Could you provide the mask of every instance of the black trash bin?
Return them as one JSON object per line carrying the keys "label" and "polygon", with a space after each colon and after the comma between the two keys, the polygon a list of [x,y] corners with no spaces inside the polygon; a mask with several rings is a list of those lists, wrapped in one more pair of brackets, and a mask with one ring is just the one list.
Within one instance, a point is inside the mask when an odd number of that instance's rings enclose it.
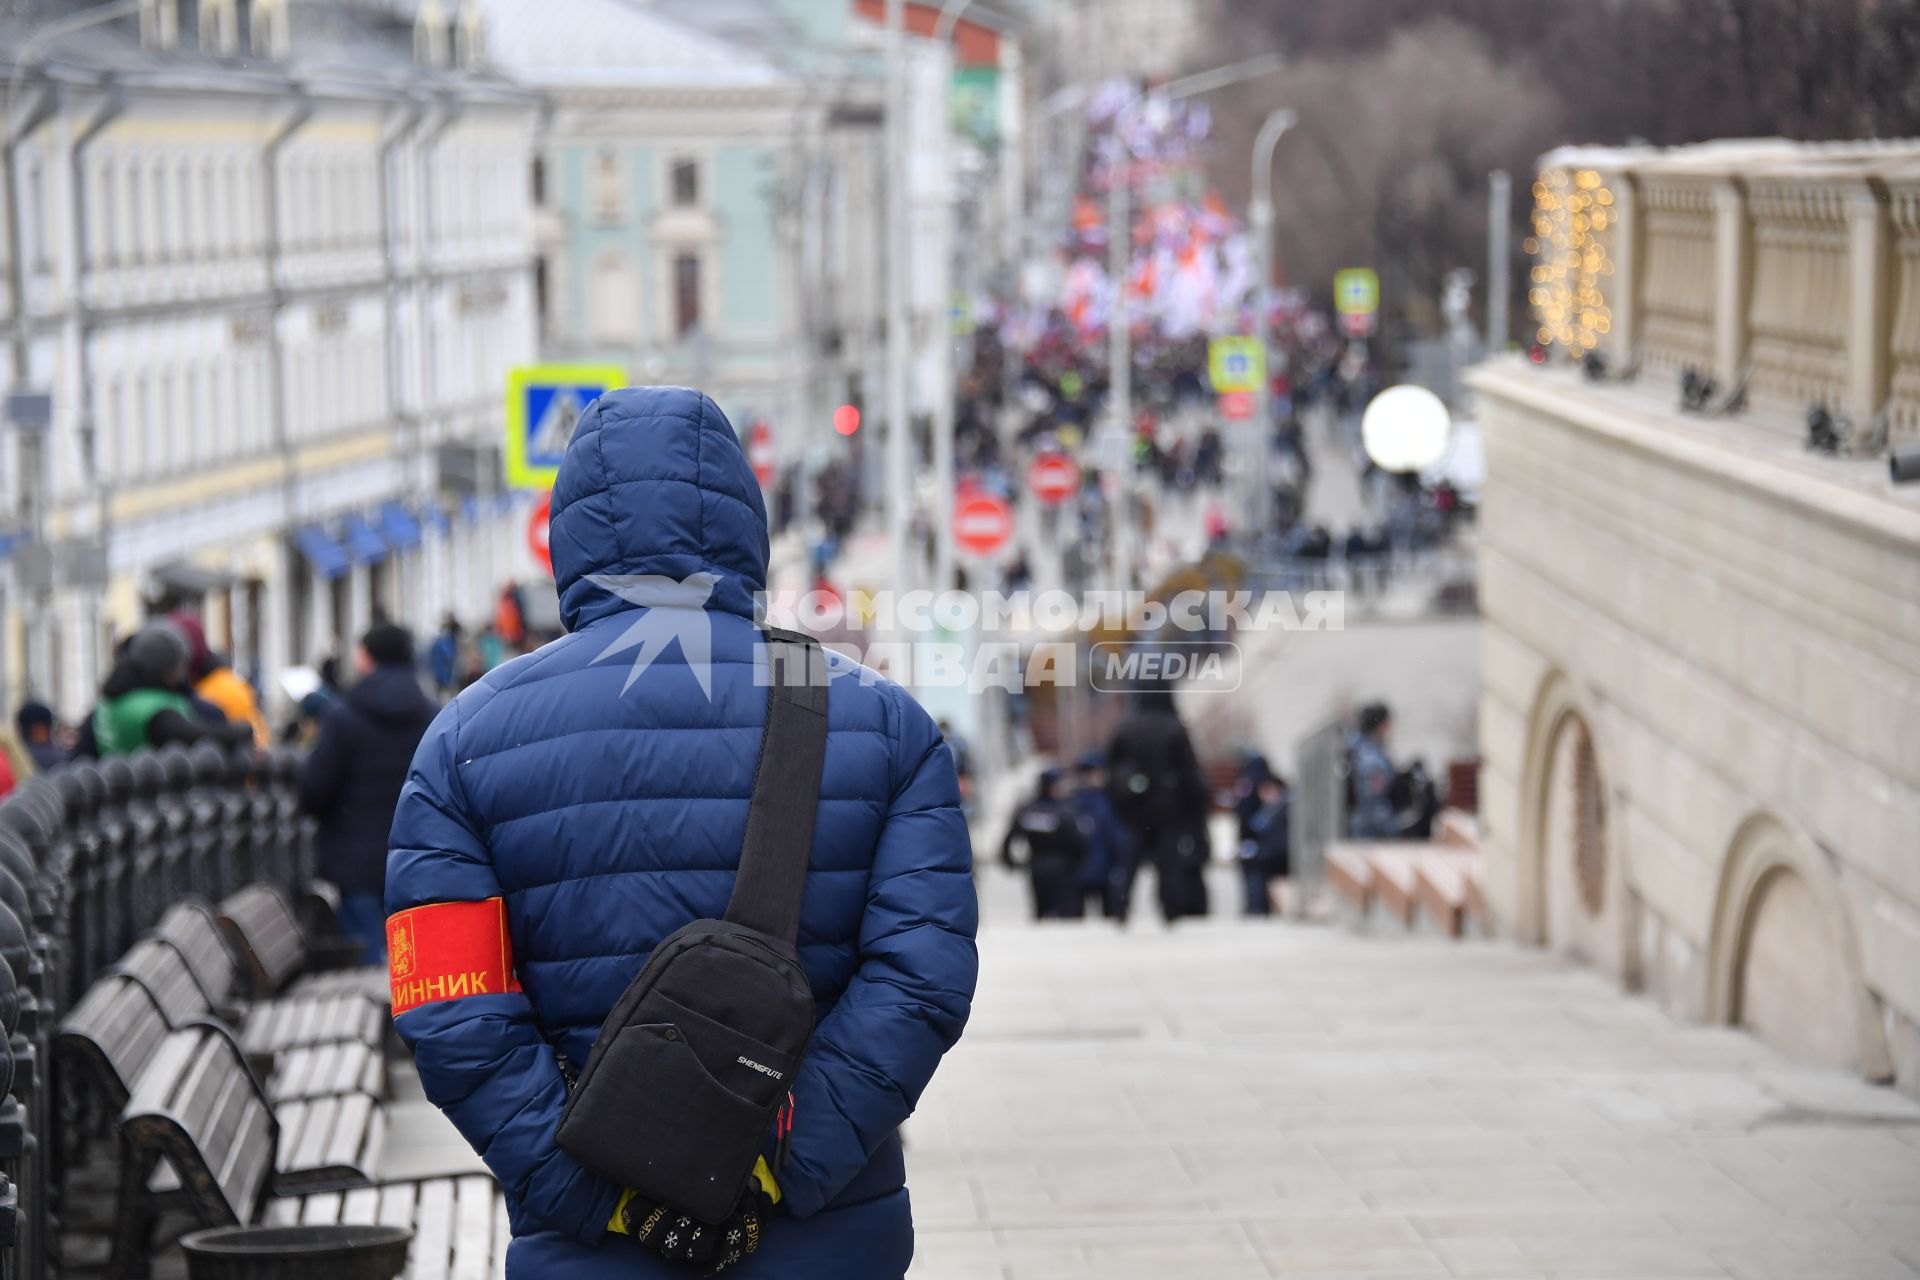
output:
{"label": "black trash bin", "polygon": [[192,1233],[181,1239],[189,1280],[395,1280],[405,1269],[413,1232],[408,1228],[376,1225],[337,1224],[333,1225],[216,1228]]}

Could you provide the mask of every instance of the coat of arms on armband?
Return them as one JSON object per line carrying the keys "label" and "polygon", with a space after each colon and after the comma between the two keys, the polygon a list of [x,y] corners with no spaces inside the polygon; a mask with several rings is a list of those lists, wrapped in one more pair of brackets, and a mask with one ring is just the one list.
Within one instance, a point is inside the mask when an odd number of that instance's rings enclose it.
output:
{"label": "coat of arms on armband", "polygon": [[410,977],[415,969],[416,955],[412,922],[406,918],[396,922],[389,940],[390,972],[392,980],[400,980]]}

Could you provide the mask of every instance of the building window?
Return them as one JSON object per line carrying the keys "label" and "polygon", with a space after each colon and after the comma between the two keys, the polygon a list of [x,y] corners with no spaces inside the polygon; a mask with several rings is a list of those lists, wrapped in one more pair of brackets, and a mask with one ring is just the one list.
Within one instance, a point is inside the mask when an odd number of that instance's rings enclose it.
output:
{"label": "building window", "polygon": [[180,460],[175,437],[175,378],[170,370],[159,374],[157,396],[152,473],[165,474],[175,469]]}
{"label": "building window", "polygon": [[697,162],[692,159],[684,158],[674,162],[671,168],[670,181],[671,200],[674,206],[680,208],[690,208],[696,206],[699,200],[699,179]]}
{"label": "building window", "polygon": [[639,296],[630,259],[625,253],[609,249],[594,260],[588,284],[589,331],[593,341],[613,345],[627,345],[637,340],[639,325]]}
{"label": "building window", "polygon": [[624,187],[620,154],[611,148],[602,148],[596,153],[594,161],[592,206],[596,220],[602,222],[617,222],[623,218],[625,210]]}
{"label": "building window", "polygon": [[143,202],[143,185],[141,179],[141,167],[137,162],[129,166],[127,177],[127,198],[128,226],[127,259],[130,264],[138,264],[144,260],[144,225],[146,221],[146,212]]}
{"label": "building window", "polygon": [[206,453],[207,433],[208,427],[202,397],[201,375],[197,366],[189,366],[185,373],[185,409],[183,420],[184,447],[182,451],[182,461],[190,465],[199,461]]}
{"label": "building window", "polygon": [[24,260],[31,271],[43,274],[48,268],[46,257],[46,241],[42,231],[45,215],[42,163],[36,158],[29,162],[26,174],[26,189],[22,223]]}
{"label": "building window", "polygon": [[152,179],[154,210],[154,258],[156,262],[165,263],[170,259],[173,246],[172,203],[167,169],[163,162],[156,162],[152,171]]}
{"label": "building window", "polygon": [[238,48],[238,19],[234,0],[201,0],[199,8],[199,40],[203,52],[224,57],[234,56]]}
{"label": "building window", "polygon": [[463,69],[476,69],[484,64],[486,57],[486,31],[485,20],[480,5],[471,0],[462,5],[454,25],[454,56],[456,64]]}
{"label": "building window", "polygon": [[179,242],[179,256],[185,260],[197,256],[206,234],[205,223],[195,219],[192,172],[191,163],[183,158],[177,166],[174,190],[176,205]]}
{"label": "building window", "polygon": [[251,16],[250,44],[255,57],[283,59],[287,56],[290,44],[290,25],[286,0],[254,0]]}
{"label": "building window", "polygon": [[531,161],[530,179],[531,201],[537,207],[544,205],[546,198],[546,164],[544,156],[536,155]]}
{"label": "building window", "polygon": [[202,160],[200,174],[200,227],[204,257],[212,258],[218,246],[224,242],[220,220],[220,211],[215,192],[215,178],[212,160]]}
{"label": "building window", "polygon": [[98,207],[96,224],[99,232],[96,259],[101,265],[112,267],[117,261],[118,251],[116,181],[116,171],[110,162],[104,160],[97,168]]}
{"label": "building window", "polygon": [[108,418],[105,431],[95,430],[95,449],[100,451],[104,439],[104,458],[96,454],[98,467],[108,479],[118,480],[127,474],[128,425],[125,390],[123,380],[117,376],[110,380],[107,401]]}
{"label": "building window", "polygon": [[674,260],[675,333],[683,337],[701,326],[701,264],[698,256],[691,254],[680,254]]}
{"label": "building window", "polygon": [[139,28],[141,45],[150,49],[173,49],[178,39],[178,17],[177,0],[141,0],[139,7]]}

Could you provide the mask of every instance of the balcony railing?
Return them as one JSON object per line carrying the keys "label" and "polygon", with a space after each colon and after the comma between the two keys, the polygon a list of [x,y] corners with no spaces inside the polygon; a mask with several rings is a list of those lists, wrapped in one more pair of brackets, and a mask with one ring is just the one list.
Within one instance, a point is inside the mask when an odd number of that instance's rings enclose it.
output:
{"label": "balcony railing", "polygon": [[1800,414],[1816,404],[1870,432],[1883,422],[1893,440],[1920,438],[1920,141],[1802,145],[1776,141],[1713,143],[1674,149],[1563,149],[1545,156],[1536,192],[1534,300],[1544,337],[1576,353],[1597,349],[1616,370],[1674,379],[1688,369],[1712,378],[1725,396],[1758,412]]}

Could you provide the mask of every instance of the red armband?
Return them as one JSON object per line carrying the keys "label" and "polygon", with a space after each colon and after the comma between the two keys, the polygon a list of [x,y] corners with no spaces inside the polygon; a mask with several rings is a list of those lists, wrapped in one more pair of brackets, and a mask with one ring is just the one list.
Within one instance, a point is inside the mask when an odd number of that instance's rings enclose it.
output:
{"label": "red armband", "polygon": [[497,897],[481,901],[428,904],[397,913],[386,924],[393,1013],[395,1017],[425,1003],[474,995],[515,993],[522,990],[515,977],[504,900]]}

